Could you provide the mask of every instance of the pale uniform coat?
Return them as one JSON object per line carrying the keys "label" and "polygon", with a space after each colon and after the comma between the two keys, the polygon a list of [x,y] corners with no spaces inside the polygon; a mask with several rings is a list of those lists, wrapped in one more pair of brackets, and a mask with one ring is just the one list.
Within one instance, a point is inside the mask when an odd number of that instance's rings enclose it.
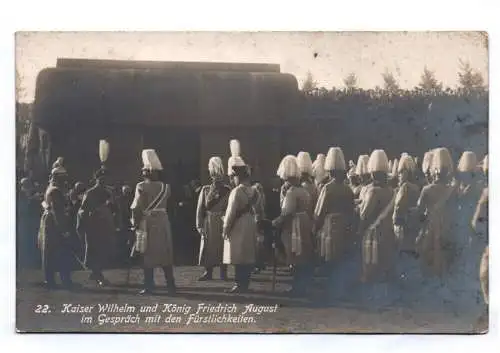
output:
{"label": "pale uniform coat", "polygon": [[256,205],[258,205],[258,192],[251,186],[240,184],[232,190],[229,196],[228,205],[224,218],[223,229],[223,233],[227,235],[227,239],[224,239],[223,264],[244,265],[250,265],[255,264],[256,260],[257,233],[256,214],[257,214]]}
{"label": "pale uniform coat", "polygon": [[457,213],[454,219],[455,226],[454,236],[456,244],[461,256],[457,261],[458,266],[457,270],[462,273],[466,273],[468,277],[474,281],[478,281],[477,274],[479,270],[479,264],[476,259],[481,256],[485,246],[484,240],[476,236],[471,224],[473,218],[475,213],[478,201],[481,196],[481,189],[475,180],[470,184],[460,183],[457,188],[458,200]]}
{"label": "pale uniform coat", "polygon": [[483,189],[483,192],[479,201],[472,221],[472,225],[475,230],[477,234],[486,245],[481,258],[479,270],[479,277],[484,300],[487,305],[489,303],[488,292],[489,285],[488,270],[488,259],[489,255],[488,242],[488,189],[487,187]]}
{"label": "pale uniform coat", "polygon": [[354,194],[349,186],[331,181],[325,185],[320,194],[316,205],[314,217],[319,230],[319,254],[324,261],[332,261],[336,260],[343,255],[351,240],[354,211]]}
{"label": "pale uniform coat", "polygon": [[290,186],[286,192],[282,203],[281,212],[279,219],[283,222],[281,226],[281,237],[285,250],[287,264],[301,264],[309,262],[313,256],[313,243],[312,232],[313,224],[310,210],[312,209],[310,193],[304,187]]}
{"label": "pale uniform coat", "polygon": [[489,247],[486,247],[483,253],[481,260],[480,267],[480,271],[479,276],[480,274],[481,287],[483,295],[484,302],[489,305],[489,268],[488,270],[489,264]]}
{"label": "pale uniform coat", "polygon": [[416,244],[419,252],[424,269],[428,269],[432,270],[434,274],[440,274],[444,271],[453,252],[453,248],[449,248],[452,244],[454,215],[454,207],[456,201],[455,188],[452,186],[444,184],[429,184],[423,188],[419,199],[417,203],[419,214],[424,215],[426,220],[421,230]]}
{"label": "pale uniform coat", "polygon": [[199,195],[196,216],[196,225],[197,229],[203,229],[205,237],[201,239],[199,261],[200,266],[210,267],[222,264],[223,250],[224,243],[222,234],[223,228],[223,217],[227,207],[230,190],[230,187],[221,183],[218,185],[212,184],[203,186]]}
{"label": "pale uniform coat", "polygon": [[311,199],[310,204],[310,208],[309,213],[311,218],[314,212],[314,207],[316,204],[318,197],[318,189],[316,185],[312,182],[308,180],[302,182],[301,185],[309,194]]}
{"label": "pale uniform coat", "polygon": [[147,208],[157,197],[160,193],[163,183],[159,181],[145,181],[137,184],[135,193],[135,197],[131,207],[133,224],[138,225],[147,232],[146,245],[143,258],[145,268],[166,267],[174,264],[172,233],[171,226],[167,211],[167,201],[171,194],[170,186],[165,184],[166,189],[165,194],[156,208],[146,214],[144,212]]}
{"label": "pale uniform coat", "polygon": [[365,200],[367,192],[368,192],[372,185],[370,184],[366,185],[361,185],[359,189],[359,194],[358,198],[361,202],[361,204]]}
{"label": "pale uniform coat", "polygon": [[400,250],[405,251],[415,251],[415,242],[418,234],[419,224],[418,218],[413,210],[417,206],[417,202],[420,195],[420,189],[416,184],[406,181],[398,188],[396,195],[393,216],[393,222],[395,226],[395,232],[399,242]]}
{"label": "pale uniform coat", "polygon": [[360,209],[360,216],[361,228],[364,232],[363,239],[363,246],[362,255],[364,264],[371,267],[373,271],[385,271],[391,268],[393,264],[396,246],[392,223],[392,210],[386,214],[374,228],[372,227],[382,213],[388,210],[388,207],[393,200],[394,192],[392,188],[388,186],[379,186],[373,183],[368,188],[364,199]]}

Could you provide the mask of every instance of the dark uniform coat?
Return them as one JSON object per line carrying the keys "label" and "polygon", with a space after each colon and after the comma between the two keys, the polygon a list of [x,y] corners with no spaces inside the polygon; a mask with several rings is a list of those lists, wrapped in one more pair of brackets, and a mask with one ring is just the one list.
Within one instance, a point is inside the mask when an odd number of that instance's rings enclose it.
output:
{"label": "dark uniform coat", "polygon": [[52,184],[46,189],[45,200],[45,209],[41,219],[38,240],[38,244],[41,251],[43,271],[56,272],[70,265],[71,254],[68,248],[67,240],[69,239],[70,231],[68,218],[65,212],[66,204],[65,196],[59,187]]}
{"label": "dark uniform coat", "polygon": [[112,195],[106,187],[102,185],[96,185],[85,193],[80,209],[78,213],[77,226],[78,234],[85,239],[86,248],[85,251],[85,264],[90,268],[102,269],[113,264],[116,248],[115,250],[116,231],[113,214],[110,206],[110,202]]}
{"label": "dark uniform coat", "polygon": [[199,195],[196,214],[196,225],[197,229],[201,229],[204,235],[201,240],[200,248],[199,263],[200,266],[211,267],[222,264],[223,254],[223,239],[222,235],[223,227],[223,218],[227,205],[230,191],[230,187],[221,182],[216,181],[209,185],[203,186]]}

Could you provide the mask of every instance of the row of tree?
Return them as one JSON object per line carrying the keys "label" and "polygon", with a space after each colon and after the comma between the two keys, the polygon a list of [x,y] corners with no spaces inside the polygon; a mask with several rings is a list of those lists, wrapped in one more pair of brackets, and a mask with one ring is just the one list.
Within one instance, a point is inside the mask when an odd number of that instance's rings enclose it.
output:
{"label": "row of tree", "polygon": [[[459,89],[470,92],[477,91],[485,91],[486,89],[484,78],[480,72],[472,68],[469,62],[460,61],[460,70],[458,74]],[[435,72],[425,67],[421,76],[420,81],[416,89],[428,92],[438,92],[443,90],[443,84],[436,79]],[[388,92],[393,93],[400,91],[401,89],[399,84],[392,72],[387,70],[382,73],[383,83],[383,89]],[[306,93],[318,90],[325,90],[325,88],[318,88],[318,84],[314,79],[311,73],[308,72],[302,87],[302,91]],[[355,73],[351,72],[343,80],[345,90],[354,90],[358,88],[358,79]],[[381,87],[376,87],[377,91]]]}

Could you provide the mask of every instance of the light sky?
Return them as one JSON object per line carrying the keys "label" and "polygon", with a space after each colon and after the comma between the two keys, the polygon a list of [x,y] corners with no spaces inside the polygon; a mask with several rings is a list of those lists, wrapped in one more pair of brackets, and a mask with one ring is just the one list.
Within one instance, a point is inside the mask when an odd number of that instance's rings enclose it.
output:
{"label": "light sky", "polygon": [[488,83],[488,50],[483,35],[477,32],[276,32],[149,32],[23,32],[16,36],[16,65],[21,81],[20,100],[27,102],[34,100],[36,76],[41,69],[55,66],[58,57],[131,60],[247,62],[273,63],[280,64],[282,72],[290,73],[296,76],[300,86],[309,70],[320,87],[342,87],[344,77],[352,71],[358,76],[358,87],[369,88],[383,85],[381,73],[387,70],[393,72],[402,88],[412,88],[418,84],[424,66],[435,72],[437,79],[443,82],[445,86],[455,87],[461,60],[469,62],[473,68],[482,73]]}

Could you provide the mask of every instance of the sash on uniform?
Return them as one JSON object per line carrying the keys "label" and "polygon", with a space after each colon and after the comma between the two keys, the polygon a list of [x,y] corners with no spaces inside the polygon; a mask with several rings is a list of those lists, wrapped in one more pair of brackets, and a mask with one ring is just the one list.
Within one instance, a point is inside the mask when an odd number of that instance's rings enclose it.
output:
{"label": "sash on uniform", "polygon": [[165,209],[161,209],[157,208],[160,203],[163,199],[165,195],[166,191],[166,186],[162,182],[162,187],[160,192],[157,196],[145,210],[143,213],[143,217],[138,227],[135,232],[136,234],[136,240],[131,252],[131,255],[136,252],[142,254],[144,254],[147,248],[147,239],[148,237],[146,220],[149,215],[154,211],[166,211]]}

